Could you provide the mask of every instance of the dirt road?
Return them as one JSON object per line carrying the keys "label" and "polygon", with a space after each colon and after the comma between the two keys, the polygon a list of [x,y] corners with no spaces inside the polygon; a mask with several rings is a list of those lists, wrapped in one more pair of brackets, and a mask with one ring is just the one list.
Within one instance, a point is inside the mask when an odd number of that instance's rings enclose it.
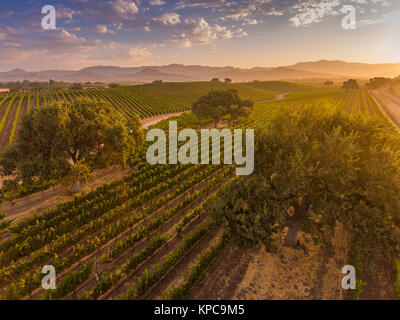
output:
{"label": "dirt road", "polygon": [[278,94],[275,98],[269,99],[258,101],[255,102],[260,103],[261,103],[273,101],[282,100],[286,97],[286,95],[290,93],[291,92],[285,92],[287,93],[282,93]]}
{"label": "dirt road", "polygon": [[[50,208],[54,208],[59,203],[71,200],[72,196],[66,186],[58,185],[45,190],[46,191],[36,193],[23,198],[14,200],[12,203],[8,201],[1,204],[0,207],[0,212],[6,212],[7,214],[6,220],[12,220],[17,221],[34,213],[38,213]],[[89,184],[82,186],[80,192],[83,194],[87,193],[99,186],[114,181],[114,180],[122,177],[130,171],[126,170],[122,170],[118,167],[111,167],[106,169],[94,172]]]}
{"label": "dirt road", "polygon": [[381,109],[397,129],[400,133],[400,98],[390,93],[385,89],[377,90],[372,91],[372,94]]}
{"label": "dirt road", "polygon": [[[58,185],[43,192],[39,192],[17,200],[0,204],[0,211],[7,212],[7,220],[12,220],[17,221],[34,213],[38,213],[50,208],[54,208],[58,203],[70,200],[72,197],[66,187]],[[107,169],[99,171],[94,173],[89,185],[85,186],[81,189],[81,193],[86,193],[99,186],[105,183],[109,183],[116,179],[124,176],[128,172],[127,170],[123,171],[116,167],[111,167]],[[147,128],[165,119],[183,114],[184,112],[178,112],[176,113],[165,114],[147,118],[142,120],[143,128]]]}
{"label": "dirt road", "polygon": [[190,112],[188,111],[183,111],[185,112],[180,112],[174,113],[164,114],[146,118],[142,119],[142,126],[145,130],[146,129],[152,125],[153,125],[165,119],[167,119],[171,117],[179,116],[185,113]]}

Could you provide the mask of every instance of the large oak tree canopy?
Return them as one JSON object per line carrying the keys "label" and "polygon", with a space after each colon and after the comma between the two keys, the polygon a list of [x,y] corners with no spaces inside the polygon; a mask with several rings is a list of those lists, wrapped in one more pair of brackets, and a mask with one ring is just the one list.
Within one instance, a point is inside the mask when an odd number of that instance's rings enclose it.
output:
{"label": "large oak tree canopy", "polygon": [[350,79],[344,82],[343,83],[342,89],[347,91],[348,90],[356,90],[360,89],[360,87],[357,81],[353,79]]}
{"label": "large oak tree canopy", "polygon": [[224,115],[231,115],[231,117],[247,117],[251,115],[254,104],[252,100],[241,100],[238,93],[237,89],[229,89],[227,90],[215,90],[211,91],[208,95],[203,96],[193,103],[192,108],[193,113],[200,118],[211,118],[215,121],[215,127]]}
{"label": "large oak tree canopy", "polygon": [[23,117],[21,127],[15,144],[5,150],[0,161],[1,168],[4,175],[16,174],[24,181],[29,181],[33,178],[44,179],[58,179],[84,171],[83,165],[91,169],[104,167],[111,164],[118,164],[125,166],[128,155],[135,151],[138,142],[143,141],[143,134],[141,130],[139,119],[126,120],[124,116],[118,112],[108,103],[95,101],[88,99],[80,99],[70,103],[65,101],[53,103],[33,110]]}
{"label": "large oak tree canopy", "polygon": [[229,191],[221,193],[214,202],[212,211],[219,222],[226,225],[239,243],[253,244],[258,240],[266,244],[270,243],[272,235],[288,227],[285,244],[293,247],[297,245],[297,235],[299,230],[312,235],[314,239],[329,246],[336,223],[340,222],[352,237],[355,246],[365,260],[377,258],[376,247],[390,256],[395,256],[400,242],[399,228],[400,224],[400,138],[381,121],[365,117],[353,117],[342,111],[333,111],[322,106],[282,107],[275,115],[266,129],[256,132],[255,159],[255,171],[249,180],[233,186]]}

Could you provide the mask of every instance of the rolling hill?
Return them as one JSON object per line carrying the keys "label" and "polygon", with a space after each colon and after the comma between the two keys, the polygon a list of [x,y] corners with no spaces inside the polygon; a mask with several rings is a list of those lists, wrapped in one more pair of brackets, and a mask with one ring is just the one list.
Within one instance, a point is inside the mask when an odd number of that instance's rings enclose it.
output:
{"label": "rolling hill", "polygon": [[161,80],[167,82],[177,82],[208,81],[215,77],[222,79],[229,78],[236,82],[249,82],[254,80],[265,81],[288,80],[343,79],[350,77],[365,79],[378,76],[385,77],[393,77],[400,74],[400,64],[378,64],[350,63],[342,61],[332,61],[323,60],[314,62],[302,62],[294,65],[271,68],[257,67],[248,69],[232,67],[217,67],[174,64],[163,66],[146,66],[126,68],[111,66],[94,66],[75,71],[61,70],[50,70],[33,72],[17,69],[5,72],[0,72],[0,82],[19,81],[27,80],[32,81],[47,81],[51,79],[58,81],[78,81],[82,82],[91,81],[116,82],[151,82],[155,80]]}
{"label": "rolling hill", "polygon": [[161,80],[169,82],[208,81],[215,77],[222,79],[229,78],[236,82],[246,82],[256,80],[266,81],[269,80],[291,80],[314,79],[324,79],[339,78],[342,76],[323,73],[292,69],[287,67],[269,68],[259,68],[245,69],[229,67],[218,67],[188,66],[176,65],[162,66],[140,67],[136,68],[106,67],[102,66],[85,68],[77,71],[53,70],[29,72],[19,69],[6,72],[0,72],[0,82],[21,81],[25,80],[34,81],[47,81],[50,79],[57,81],[74,81],[81,82],[92,81],[115,82],[151,82],[155,80]]}
{"label": "rolling hill", "polygon": [[314,72],[319,72],[332,74],[337,75],[344,75],[349,77],[364,78],[368,78],[380,76],[383,77],[394,77],[400,75],[400,63],[396,64],[374,64],[356,63],[352,63],[341,61],[332,61],[322,60],[315,62],[304,62],[293,65],[287,67],[289,68],[301,71]]}

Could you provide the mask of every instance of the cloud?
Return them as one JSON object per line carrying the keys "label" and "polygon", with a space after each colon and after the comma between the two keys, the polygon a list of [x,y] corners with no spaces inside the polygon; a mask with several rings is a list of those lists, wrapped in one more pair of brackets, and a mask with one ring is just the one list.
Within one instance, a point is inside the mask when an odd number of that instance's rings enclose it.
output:
{"label": "cloud", "polygon": [[210,8],[221,8],[226,5],[226,1],[224,0],[181,0],[183,1],[179,1],[176,5],[176,9],[180,9],[197,7]]}
{"label": "cloud", "polygon": [[136,62],[139,61],[147,60],[151,55],[150,51],[145,47],[138,46],[134,46],[130,48],[129,49],[129,55],[132,59],[132,60]]}
{"label": "cloud", "polygon": [[358,14],[363,14],[366,7],[374,6],[387,7],[395,0],[285,0],[243,0],[239,1],[219,0],[182,0],[177,3],[175,8],[181,10],[189,8],[201,8],[208,9],[215,14],[219,14],[218,19],[222,21],[242,21],[248,24],[256,19],[255,15],[277,16],[277,17],[286,15],[291,24],[297,27],[301,26],[305,26],[323,21],[326,17],[338,15],[342,6],[348,4],[356,5]]}
{"label": "cloud", "polygon": [[255,25],[259,23],[258,22],[256,19],[250,19],[246,20],[247,24],[251,25]]}
{"label": "cloud", "polygon": [[165,4],[166,2],[162,0],[149,0],[149,4],[153,6],[160,6]]}
{"label": "cloud", "polygon": [[296,12],[295,16],[289,19],[293,24],[293,25],[297,27],[311,24],[321,22],[325,16],[338,14],[337,7],[341,4],[341,0],[324,0],[320,1],[312,0],[307,0],[309,1],[304,1],[293,6],[293,10]]}
{"label": "cloud", "polygon": [[137,5],[133,2],[129,0],[116,0],[113,2],[109,2],[110,5],[113,12],[118,16],[122,18],[127,18],[127,20],[130,16],[135,15],[139,12]]}
{"label": "cloud", "polygon": [[111,0],[105,1],[103,0],[99,1],[79,0],[82,5],[80,12],[84,17],[99,21],[107,21],[120,22],[124,20],[133,20],[137,18],[139,11],[138,5],[139,1],[135,2],[131,0]]}
{"label": "cloud", "polygon": [[56,12],[56,17],[61,20],[64,19],[66,23],[72,23],[73,21],[73,17],[78,14],[79,14],[79,11],[76,11],[72,9],[64,7],[61,5],[57,5]]}
{"label": "cloud", "polygon": [[12,27],[8,26],[1,26],[0,24],[0,40],[3,40],[10,37],[16,38],[20,38],[23,33],[26,32],[24,29],[16,29]]}
{"label": "cloud", "polygon": [[165,13],[159,16],[154,18],[155,21],[159,21],[165,25],[175,25],[180,23],[180,15],[176,13],[172,13]]}
{"label": "cloud", "polygon": [[169,40],[169,42],[174,43],[178,43],[181,47],[186,48],[192,47],[193,44],[207,44],[217,39],[230,39],[234,37],[246,36],[247,34],[241,29],[234,31],[227,28],[227,27],[216,24],[211,26],[204,18],[195,18],[193,19],[185,19],[185,24],[181,29],[181,33],[177,35],[173,35]]}
{"label": "cloud", "polygon": [[105,25],[98,24],[94,29],[95,32],[102,34],[115,34],[115,31],[111,30]]}
{"label": "cloud", "polygon": [[[295,27],[306,26],[315,23],[319,23],[329,16],[336,16],[341,13],[341,8],[345,5],[351,4],[356,6],[358,15],[366,14],[366,8],[375,6],[386,7],[390,5],[388,0],[298,0],[293,3],[280,4],[276,6],[274,5],[265,11],[266,14],[276,16],[291,15],[289,20]],[[368,12],[372,12],[384,14],[384,13],[372,7]]]}
{"label": "cloud", "polygon": [[31,48],[35,49],[38,48],[42,48],[49,52],[63,52],[67,51],[72,52],[84,52],[93,49],[98,48],[102,44],[101,40],[97,39],[88,38],[80,37],[76,35],[65,30],[62,30],[58,32],[47,32],[42,35],[39,40],[34,42],[34,44],[28,45],[24,48],[28,50]]}
{"label": "cloud", "polygon": [[184,0],[177,3],[176,8],[177,9],[193,8],[200,7],[206,9],[210,9],[212,12],[219,13],[219,20],[232,20],[237,21],[243,19],[247,19],[255,13],[262,11],[264,6],[272,2],[274,0],[244,0],[238,1],[216,0]]}
{"label": "cloud", "polygon": [[7,34],[1,27],[0,29],[0,40],[2,40],[6,38]]}
{"label": "cloud", "polygon": [[95,28],[95,32],[102,33],[107,33],[108,31],[108,30],[107,26],[103,25],[97,25]]}

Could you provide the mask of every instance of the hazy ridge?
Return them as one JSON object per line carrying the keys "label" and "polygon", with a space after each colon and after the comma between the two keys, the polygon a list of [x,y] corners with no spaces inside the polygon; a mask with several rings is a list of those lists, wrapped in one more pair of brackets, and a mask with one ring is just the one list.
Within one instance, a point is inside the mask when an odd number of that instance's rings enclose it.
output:
{"label": "hazy ridge", "polygon": [[400,64],[377,64],[351,63],[340,61],[332,61],[323,60],[314,62],[302,62],[294,65],[271,68],[258,67],[249,69],[230,67],[210,67],[206,66],[173,64],[164,66],[147,66],[126,68],[111,66],[96,66],[81,69],[77,71],[63,70],[49,70],[33,72],[28,72],[21,69],[17,69],[6,72],[0,72],[0,82],[29,80],[30,81],[46,81],[50,79],[58,81],[85,81],[150,82],[157,80],[172,82],[208,81],[212,78],[216,77],[222,80],[227,77],[237,82],[243,82],[257,80],[263,81],[274,80],[296,80],[319,79],[340,79],[348,77],[352,77],[362,79],[378,76],[389,77],[394,77],[400,74]]}

